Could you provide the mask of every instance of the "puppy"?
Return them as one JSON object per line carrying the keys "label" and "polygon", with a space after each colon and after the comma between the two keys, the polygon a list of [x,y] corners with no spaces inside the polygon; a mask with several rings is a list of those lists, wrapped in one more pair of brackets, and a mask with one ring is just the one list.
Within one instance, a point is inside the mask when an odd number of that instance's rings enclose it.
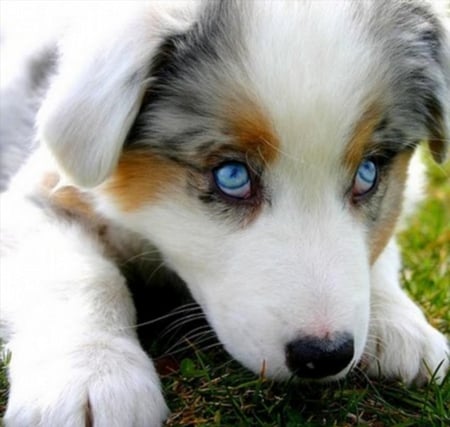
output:
{"label": "puppy", "polygon": [[102,7],[102,14],[87,12],[60,41],[57,67],[37,117],[37,147],[11,182],[1,201],[1,309],[3,338],[12,354],[9,370],[11,385],[5,426],[159,426],[168,412],[152,361],[140,346],[134,330],[135,312],[120,264],[156,247],[166,266],[184,281],[228,352],[246,367],[281,381],[291,376],[328,381],[342,378],[360,361],[370,374],[417,383],[443,378],[449,366],[447,339],[427,323],[422,313],[398,285],[399,254],[392,236],[401,209],[411,156],[419,142],[427,141],[435,161],[443,162],[449,142],[450,62],[448,34],[434,9],[422,1],[317,2],[313,1],[122,2]]}

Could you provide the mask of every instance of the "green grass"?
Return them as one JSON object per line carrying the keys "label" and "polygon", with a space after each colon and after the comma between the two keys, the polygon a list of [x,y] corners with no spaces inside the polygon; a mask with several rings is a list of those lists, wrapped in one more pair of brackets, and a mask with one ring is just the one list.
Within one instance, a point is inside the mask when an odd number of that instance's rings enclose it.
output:
{"label": "green grass", "polygon": [[[353,375],[341,383],[329,385],[312,385],[276,384],[261,377],[257,378],[241,368],[234,362],[223,364],[224,355],[212,356],[198,353],[195,359],[184,359],[179,370],[163,379],[167,399],[173,412],[167,423],[168,426],[343,426],[365,425],[376,426],[447,426],[450,420],[447,406],[450,398],[448,378],[443,386],[430,385],[424,389],[407,389],[398,384],[368,381],[363,375]],[[186,360],[191,367],[186,372]]]}
{"label": "green grass", "polygon": [[[264,375],[256,376],[235,363],[218,347],[205,351],[197,350],[193,344],[190,350],[185,351],[178,357],[161,357],[158,362],[165,394],[172,413],[166,424],[171,427],[206,426],[369,426],[373,427],[394,426],[450,426],[450,376],[448,375],[441,386],[432,383],[424,388],[407,388],[398,383],[369,380],[359,371],[340,383],[328,385],[277,384],[265,379]],[[450,334],[450,175],[450,164],[440,168],[428,161],[430,180],[429,196],[410,222],[408,229],[400,234],[399,239],[403,252],[404,264],[402,279],[405,287],[414,299],[424,308],[431,323],[445,333]],[[0,415],[4,409],[8,390],[4,363],[0,365]]]}
{"label": "green grass", "polygon": [[[0,347],[0,416],[3,414],[6,407],[8,385],[6,368],[10,358],[10,354],[9,354],[4,350]],[[1,420],[0,425],[2,425]]]}

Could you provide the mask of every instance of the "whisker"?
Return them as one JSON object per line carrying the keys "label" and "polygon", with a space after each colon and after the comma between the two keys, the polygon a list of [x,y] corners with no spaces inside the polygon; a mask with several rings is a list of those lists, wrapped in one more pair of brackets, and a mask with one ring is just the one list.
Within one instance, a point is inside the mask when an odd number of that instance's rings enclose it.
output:
{"label": "whisker", "polygon": [[163,338],[169,334],[184,326],[197,320],[204,320],[205,318],[203,313],[195,313],[188,315],[176,320],[170,324],[158,335],[158,339],[162,339]]}
{"label": "whisker", "polygon": [[191,313],[199,310],[198,304],[194,303],[189,303],[182,306],[176,308],[168,313],[151,320],[137,323],[133,325],[122,328],[123,330],[134,329],[138,328],[138,327],[150,325],[168,319],[172,317],[178,316],[184,313]]}
{"label": "whisker", "polygon": [[[161,259],[160,252],[156,249],[152,250],[149,250],[141,252],[137,254],[135,254],[124,260],[121,264],[123,265],[129,263],[130,263],[143,259],[147,261],[154,261],[159,260]],[[154,256],[154,258],[150,258],[149,256]]]}
{"label": "whisker", "polygon": [[[185,351],[188,349],[195,348],[193,349],[199,348],[200,344],[214,340],[217,342],[216,336],[212,330],[210,331],[203,331],[194,335],[190,337],[184,337],[180,338],[177,342],[172,345],[165,351],[164,350],[164,355],[173,355],[180,352]],[[187,344],[182,347],[178,349],[182,344]],[[200,339],[195,339],[202,336],[204,337]]]}
{"label": "whisker", "polygon": [[202,312],[200,307],[197,303],[193,301],[193,302],[186,303],[177,307],[172,310],[173,313],[177,313],[181,314],[184,313],[189,313],[193,311],[200,311]]}
{"label": "whisker", "polygon": [[[193,339],[198,336],[204,333],[208,333],[213,331],[209,325],[203,325],[193,329],[182,335],[179,339],[180,342],[180,340]],[[163,337],[159,337],[160,340]],[[169,341],[170,343],[170,338]]]}
{"label": "whisker", "polygon": [[158,266],[154,268],[152,272],[145,280],[145,285],[149,286],[148,285],[152,282],[151,281],[158,272],[166,266],[165,262],[161,262]]}
{"label": "whisker", "polygon": [[[188,343],[188,345],[180,349],[176,350],[173,351],[164,355],[165,356],[174,356],[181,353],[185,352],[190,349],[192,349],[197,352],[201,351],[204,352],[208,350],[210,350],[214,348],[220,347],[223,345],[219,342],[206,346],[202,347],[197,347],[191,343]],[[209,338],[212,339],[212,337]]]}

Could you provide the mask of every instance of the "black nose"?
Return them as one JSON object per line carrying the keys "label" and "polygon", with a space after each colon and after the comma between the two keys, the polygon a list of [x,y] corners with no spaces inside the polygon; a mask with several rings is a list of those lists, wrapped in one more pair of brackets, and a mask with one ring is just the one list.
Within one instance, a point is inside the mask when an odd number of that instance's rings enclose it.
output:
{"label": "black nose", "polygon": [[343,334],[334,339],[320,339],[316,337],[307,336],[287,344],[286,349],[286,363],[290,370],[298,376],[303,378],[318,379],[337,374],[349,365],[353,358],[354,352],[354,345],[353,338],[348,334]]}

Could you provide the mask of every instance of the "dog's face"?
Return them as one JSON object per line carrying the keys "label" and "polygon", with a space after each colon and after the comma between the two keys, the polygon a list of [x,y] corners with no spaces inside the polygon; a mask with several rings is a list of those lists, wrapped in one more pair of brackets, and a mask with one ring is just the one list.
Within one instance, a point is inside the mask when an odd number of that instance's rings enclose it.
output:
{"label": "dog's face", "polygon": [[[228,351],[246,366],[257,372],[263,368],[272,377],[284,378],[295,372],[304,377],[335,379],[344,375],[361,358],[367,338],[370,312],[370,269],[390,239],[398,216],[410,157],[418,141],[428,140],[436,160],[443,160],[448,129],[449,62],[444,31],[434,16],[423,3],[362,2],[237,2],[181,3],[166,13],[151,8],[108,27],[107,37],[94,37],[88,53],[68,52],[40,115],[41,133],[68,174],[81,185],[94,188],[100,211],[151,240],[161,251],[168,265],[184,279]],[[301,356],[323,351],[334,360],[318,368]]]}

